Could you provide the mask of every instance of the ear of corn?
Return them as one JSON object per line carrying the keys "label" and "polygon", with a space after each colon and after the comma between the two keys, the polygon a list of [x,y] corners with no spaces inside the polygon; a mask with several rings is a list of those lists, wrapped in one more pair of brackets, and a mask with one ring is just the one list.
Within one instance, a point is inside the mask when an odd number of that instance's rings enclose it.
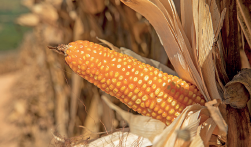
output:
{"label": "ear of corn", "polygon": [[175,76],[169,75],[147,64],[141,62],[130,56],[113,51],[100,45],[85,41],[77,41],[69,44],[64,52],[66,55],[65,60],[72,70],[107,93],[116,97],[130,108],[144,115],[160,120],[168,125],[179,115],[186,106],[197,103],[204,105],[205,101],[201,94],[195,86]]}

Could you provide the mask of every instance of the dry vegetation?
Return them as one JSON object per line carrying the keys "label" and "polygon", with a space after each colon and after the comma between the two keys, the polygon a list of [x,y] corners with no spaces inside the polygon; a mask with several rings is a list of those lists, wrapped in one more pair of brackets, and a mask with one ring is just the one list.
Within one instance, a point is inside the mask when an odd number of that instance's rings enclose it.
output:
{"label": "dry vegetation", "polygon": [[[58,146],[103,145],[118,141],[120,142],[120,146],[125,146],[125,138],[129,137],[127,144],[128,146],[149,145],[147,141],[143,141],[146,137],[142,138],[131,134],[126,134],[129,130],[129,125],[140,127],[146,118],[131,120],[132,115],[124,113],[127,111],[136,114],[117,99],[105,94],[93,85],[72,72],[64,63],[64,57],[47,49],[47,45],[54,46],[61,43],[67,44],[72,41],[79,40],[87,40],[100,43],[96,37],[103,39],[112,43],[118,47],[125,47],[144,57],[152,58],[173,69],[180,67],[172,62],[174,68],[168,59],[164,48],[161,43],[157,34],[145,17],[133,10],[134,9],[144,13],[136,5],[124,4],[118,0],[78,0],[74,1],[70,0],[24,0],[23,4],[30,9],[31,13],[20,16],[17,22],[21,25],[33,27],[33,31],[25,36],[24,40],[20,48],[18,55],[14,55],[3,58],[0,67],[0,74],[7,73],[15,70],[18,74],[18,78],[12,88],[12,100],[9,104],[8,113],[8,122],[14,124],[19,128],[17,130],[20,134],[16,140],[20,146],[30,147],[31,146]],[[236,10],[236,3],[219,0],[215,0],[218,9],[214,10],[212,5],[210,5],[212,17],[217,16],[218,23],[213,23],[213,32],[219,38],[213,38],[213,47],[214,67],[217,72],[214,77],[215,85],[215,89],[210,89],[207,95],[211,98],[216,95],[222,97],[224,94],[224,85],[243,67],[250,67],[247,59],[251,59],[250,40],[251,28],[247,20],[251,20],[249,16],[246,15],[250,9],[251,4],[244,0],[238,2],[246,3],[238,7],[238,21],[237,14],[233,14],[231,10]],[[249,129],[249,115],[246,107],[237,111],[227,104],[227,110],[225,105],[220,107],[222,115],[230,127],[230,122],[238,119],[237,115],[244,117],[246,125],[242,123],[245,136],[250,138]],[[202,140],[197,138],[196,133],[192,134],[203,146],[203,140],[206,145],[226,146],[227,140],[223,134],[224,130],[219,127],[217,132],[201,132],[210,134],[208,138]],[[196,113],[202,111],[201,122],[205,121],[219,126],[223,119],[221,121],[210,118],[209,111],[199,106],[195,106],[187,109],[182,116],[187,116],[191,108]],[[197,126],[202,125],[197,120],[199,113],[197,117],[189,127],[190,131],[197,132]],[[159,128],[151,121],[151,125],[155,127],[159,134],[164,133],[161,137],[165,137],[162,124],[158,124]],[[220,111],[213,108],[214,105],[223,105],[219,102],[206,107],[216,113]],[[202,80],[201,89],[206,91],[210,84],[206,83]],[[186,144],[183,137],[176,142]],[[232,131],[229,138],[234,137],[236,129]],[[218,88],[219,92],[217,95],[211,92]],[[186,31],[181,33],[191,34],[188,40],[192,37],[191,32]],[[143,136],[145,128],[144,124],[141,130]],[[179,2],[175,4],[179,13]],[[161,140],[157,144],[155,139],[156,146],[161,146]],[[150,140],[153,141],[154,135],[151,133]],[[212,1],[207,0],[206,4],[212,4]],[[181,5],[183,9],[183,15],[186,6]],[[107,96],[113,104],[107,102]],[[238,113],[230,115],[229,111]],[[185,131],[181,129],[181,137]],[[244,12],[240,16],[240,9]],[[182,18],[182,20],[189,20],[189,18]],[[235,52],[241,52],[240,56]],[[130,128],[130,132],[136,131]],[[184,75],[178,73],[182,78]],[[245,140],[243,146],[247,145]],[[218,14],[213,14],[216,10]],[[200,59],[200,64],[204,57]],[[234,29],[239,31],[232,32]],[[200,75],[197,80],[201,78]]]}

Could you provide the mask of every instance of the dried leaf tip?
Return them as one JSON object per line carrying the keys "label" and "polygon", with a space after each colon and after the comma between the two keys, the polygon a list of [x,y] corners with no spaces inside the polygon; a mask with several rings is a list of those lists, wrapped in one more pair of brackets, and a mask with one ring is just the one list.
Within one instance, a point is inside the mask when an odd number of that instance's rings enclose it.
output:
{"label": "dried leaf tip", "polygon": [[63,44],[59,44],[57,47],[47,46],[48,48],[56,51],[57,53],[62,54],[65,56],[67,56],[66,52],[68,48],[68,45]]}

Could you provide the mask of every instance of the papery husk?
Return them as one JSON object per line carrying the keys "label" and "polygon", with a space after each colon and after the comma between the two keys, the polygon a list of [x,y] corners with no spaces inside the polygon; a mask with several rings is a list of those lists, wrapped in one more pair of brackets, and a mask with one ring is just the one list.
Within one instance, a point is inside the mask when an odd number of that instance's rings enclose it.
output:
{"label": "papery husk", "polygon": [[242,69],[232,80],[225,85],[224,97],[224,101],[226,104],[230,104],[232,107],[241,109],[245,107],[250,98],[251,90],[251,69]]}
{"label": "papery husk", "polygon": [[[144,147],[147,146],[151,146],[152,144],[147,138],[139,137],[139,136],[129,132],[125,132],[119,131],[100,138],[88,144],[88,146],[105,147],[117,146],[130,147],[136,147],[140,146]],[[84,144],[82,144],[74,146],[75,147],[82,147],[83,145]]]}
{"label": "papery husk", "polygon": [[135,115],[126,111],[123,110],[117,106],[112,103],[107,97],[103,95],[102,98],[107,104],[108,106],[120,114],[127,123],[128,121],[128,123],[130,127],[130,132],[139,136],[141,136],[145,138],[147,138],[152,142],[155,136],[162,132],[166,125],[162,122],[158,120],[154,119],[153,119],[150,117],[138,115]]}
{"label": "papery husk", "polygon": [[[213,63],[212,54],[212,49],[214,38],[214,33],[211,15],[209,7],[206,3],[205,0],[199,0],[197,4],[196,1],[193,6],[198,6],[199,11],[194,11],[194,14],[197,13],[196,16],[198,16],[198,22],[193,22],[195,23],[196,37],[196,45],[197,45],[196,49],[199,53],[198,62],[200,68],[201,66],[201,77],[203,77],[203,82],[205,83],[205,87],[204,87],[208,92],[210,96],[210,99],[221,99],[216,84],[215,75],[215,71]],[[194,15],[194,19],[196,19],[195,15]]]}
{"label": "papery husk", "polygon": [[217,125],[219,129],[217,135],[218,135],[224,138],[226,137],[228,129],[228,126],[223,117],[219,108],[220,104],[221,104],[221,100],[217,100],[215,99],[212,101],[210,101],[205,104],[205,105],[210,113],[210,115]]}
{"label": "papery husk", "polygon": [[[219,109],[212,108],[218,106],[212,106],[211,104],[207,104],[212,107],[208,107],[202,106],[197,104],[186,107],[183,111],[169,126],[165,127],[165,124],[159,121],[146,116],[134,115],[130,113],[123,110],[110,102],[108,98],[102,95],[102,98],[108,105],[110,107],[119,113],[129,125],[131,133],[147,138],[153,143],[153,146],[161,147],[166,146],[166,147],[193,146],[208,146],[210,138],[213,133],[217,135],[225,135],[227,130],[227,126],[223,126],[223,129],[221,124],[226,124],[223,119],[216,117],[220,114]],[[183,140],[177,132],[177,130],[184,130],[184,129],[189,131],[189,137],[188,141]],[[220,129],[222,131],[217,131]]]}

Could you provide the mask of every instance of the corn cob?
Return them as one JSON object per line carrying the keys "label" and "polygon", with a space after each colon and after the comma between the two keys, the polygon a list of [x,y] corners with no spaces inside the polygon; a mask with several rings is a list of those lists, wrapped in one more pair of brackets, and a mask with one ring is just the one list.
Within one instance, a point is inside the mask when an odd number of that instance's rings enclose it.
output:
{"label": "corn cob", "polygon": [[147,64],[141,62],[130,56],[116,52],[100,45],[85,41],[75,41],[77,42],[72,42],[67,45],[60,45],[56,48],[52,48],[60,52],[65,54],[65,58],[66,62],[74,72],[95,85],[107,93],[117,98],[135,111],[144,115],[160,120],[168,125],[181,113],[186,106],[197,103],[204,105],[205,101],[201,94],[195,86],[177,77],[178,76],[169,75]]}

